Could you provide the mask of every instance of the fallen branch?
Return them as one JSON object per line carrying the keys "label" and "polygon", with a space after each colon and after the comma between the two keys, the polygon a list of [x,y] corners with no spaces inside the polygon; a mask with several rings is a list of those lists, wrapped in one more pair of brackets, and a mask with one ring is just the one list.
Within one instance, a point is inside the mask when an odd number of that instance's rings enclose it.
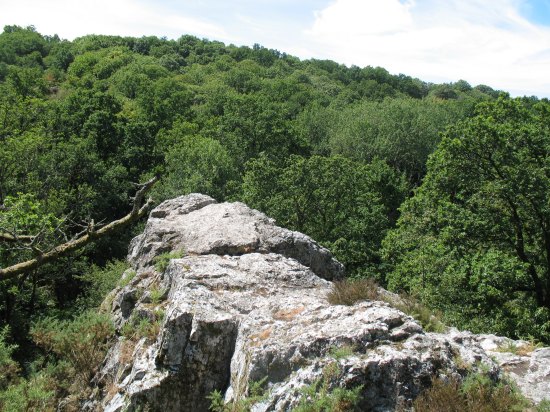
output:
{"label": "fallen branch", "polygon": [[[101,237],[111,234],[129,225],[144,216],[153,203],[152,199],[148,199],[144,205],[140,207],[145,195],[157,181],[156,177],[141,185],[134,198],[132,210],[129,214],[118,220],[116,220],[96,230],[93,224],[88,231],[80,237],[59,245],[46,252],[38,254],[34,259],[29,260],[4,268],[0,268],[0,280],[10,279],[38,268],[43,265],[54,261],[69,254],[74,251]],[[17,241],[17,237],[12,241]]]}

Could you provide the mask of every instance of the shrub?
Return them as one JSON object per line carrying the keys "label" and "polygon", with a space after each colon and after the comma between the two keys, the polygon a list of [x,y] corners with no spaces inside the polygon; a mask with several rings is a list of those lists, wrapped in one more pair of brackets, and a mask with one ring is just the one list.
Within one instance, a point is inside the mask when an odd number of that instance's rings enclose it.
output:
{"label": "shrub", "polygon": [[31,335],[36,344],[56,354],[58,358],[66,360],[73,366],[76,375],[80,380],[82,384],[86,385],[92,377],[105,355],[110,338],[114,335],[114,327],[109,316],[92,311],[88,311],[69,321],[61,321],[55,318],[45,318],[35,323],[31,330]]}
{"label": "shrub", "polygon": [[80,300],[80,306],[84,309],[90,309],[99,306],[105,298],[117,285],[124,286],[122,283],[131,281],[132,276],[127,275],[122,281],[121,276],[128,268],[128,263],[123,260],[115,260],[108,263],[103,267],[92,265],[89,271],[79,278],[87,283],[84,295]]}
{"label": "shrub", "polygon": [[376,300],[381,299],[378,290],[378,286],[374,279],[370,278],[364,278],[362,279],[346,280],[333,282],[333,289],[329,292],[327,296],[329,303],[336,305],[346,305],[350,306],[362,300]]}
{"label": "shrub", "polygon": [[422,393],[414,402],[414,411],[419,412],[500,412],[523,411],[529,404],[514,387],[506,382],[495,382],[483,374],[476,373],[470,375],[461,383],[454,379],[444,382],[438,379],[434,380],[431,388]]}
{"label": "shrub", "polygon": [[56,411],[56,401],[54,387],[53,383],[46,374],[37,374],[28,380],[24,379],[17,383],[8,387],[4,391],[0,391],[0,410],[4,411],[17,412],[39,411],[50,412]]}
{"label": "shrub", "polygon": [[0,390],[4,388],[17,378],[19,370],[17,363],[12,359],[12,355],[13,351],[17,348],[17,345],[11,345],[6,342],[7,335],[9,334],[9,327],[4,327],[0,332]]}

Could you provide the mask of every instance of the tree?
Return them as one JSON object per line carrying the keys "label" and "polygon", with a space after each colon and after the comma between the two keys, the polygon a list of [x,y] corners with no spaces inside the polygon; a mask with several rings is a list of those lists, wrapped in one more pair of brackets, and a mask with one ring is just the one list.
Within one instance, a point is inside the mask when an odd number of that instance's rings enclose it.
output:
{"label": "tree", "polygon": [[468,109],[468,104],[458,104],[452,101],[443,101],[432,99],[417,100],[409,98],[389,99],[380,102],[364,102],[341,109],[331,128],[329,144],[332,153],[344,155],[358,161],[368,162],[377,157],[385,160],[400,172],[405,173],[412,183],[419,184],[425,172],[427,158],[435,149],[440,139],[440,134],[447,126],[464,117]]}
{"label": "tree", "polygon": [[[446,133],[438,149],[430,159],[427,175],[414,197],[405,203],[397,229],[385,239],[386,255],[394,269],[388,276],[389,287],[419,294],[433,305],[446,311],[450,317],[458,318],[463,326],[515,335],[532,335],[550,342],[550,104],[542,102],[530,108],[520,100],[501,96],[496,102],[479,104],[476,117],[458,123]],[[470,315],[477,312],[477,318]]]}
{"label": "tree", "polygon": [[396,219],[397,208],[407,193],[407,186],[404,180],[384,162],[378,161],[364,165],[339,156],[329,157],[314,156],[310,158],[291,156],[286,165],[278,165],[264,156],[248,164],[243,185],[243,200],[273,217],[282,225],[306,233],[330,249],[341,262],[345,264],[349,274],[372,274],[380,263],[379,252],[380,244],[386,232]]}
{"label": "tree", "polygon": [[236,168],[226,149],[216,140],[197,135],[195,125],[184,122],[178,122],[170,132],[160,134],[160,144],[165,147],[159,151],[165,152],[165,170],[163,182],[157,189],[155,198],[159,201],[194,192],[200,192],[221,200],[229,194],[234,186],[233,181],[238,179]]}

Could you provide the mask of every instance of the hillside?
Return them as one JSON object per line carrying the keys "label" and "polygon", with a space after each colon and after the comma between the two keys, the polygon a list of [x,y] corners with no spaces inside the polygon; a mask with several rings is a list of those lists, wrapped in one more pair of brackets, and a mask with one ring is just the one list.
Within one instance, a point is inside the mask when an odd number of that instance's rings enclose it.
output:
{"label": "hillside", "polygon": [[[175,41],[153,37],[132,38],[92,35],[69,41],[37,33],[32,27],[5,26],[0,41],[0,272],[28,259],[38,262],[30,271],[0,281],[0,405],[13,401],[20,410],[67,396],[78,372],[60,348],[88,344],[77,331],[99,325],[98,336],[112,336],[96,309],[120,280],[130,239],[142,230],[141,223],[106,236],[96,236],[102,226],[129,215],[137,183],[160,177],[150,194],[154,203],[197,191],[220,201],[242,201],[276,219],[278,225],[305,233],[327,248],[345,265],[347,277],[373,280],[395,292],[410,295],[450,326],[550,344],[550,103],[532,97],[513,99],[484,85],[472,86],[463,80],[450,84],[432,84],[404,75],[393,75],[379,67],[348,67],[326,60],[304,60],[256,45],[249,49],[184,35]],[[43,258],[54,247],[89,235],[91,242],[44,265]]]}

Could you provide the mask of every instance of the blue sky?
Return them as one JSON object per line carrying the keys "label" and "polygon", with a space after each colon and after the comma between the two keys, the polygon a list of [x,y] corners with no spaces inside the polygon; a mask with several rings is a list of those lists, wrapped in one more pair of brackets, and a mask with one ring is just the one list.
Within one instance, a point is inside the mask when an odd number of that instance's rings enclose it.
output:
{"label": "blue sky", "polygon": [[70,39],[86,34],[153,35],[177,38],[184,33],[240,45],[251,45],[255,43],[303,58],[331,59],[348,65],[381,66],[395,74],[402,73],[432,82],[450,82],[464,79],[473,85],[482,84],[509,91],[513,95],[533,95],[550,98],[550,0],[269,0],[0,0],[0,24],[34,25],[42,34],[55,34]]}
{"label": "blue sky", "polygon": [[539,0],[537,1],[526,1],[522,4],[521,9],[522,14],[528,19],[534,23],[545,25],[550,25],[550,0]]}

